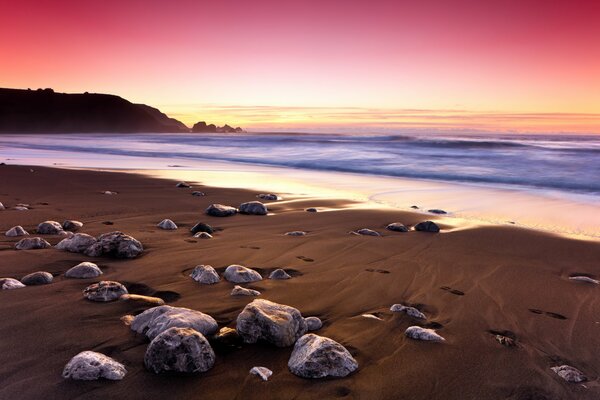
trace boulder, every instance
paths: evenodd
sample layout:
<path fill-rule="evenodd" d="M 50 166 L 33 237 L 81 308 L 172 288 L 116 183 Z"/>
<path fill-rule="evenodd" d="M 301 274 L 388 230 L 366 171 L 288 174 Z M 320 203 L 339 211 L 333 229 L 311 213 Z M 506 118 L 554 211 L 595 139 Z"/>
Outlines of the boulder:
<path fill-rule="evenodd" d="M 242 312 L 238 315 L 236 330 L 245 343 L 255 343 L 259 340 L 264 340 L 279 347 L 286 347 L 291 345 L 307 331 L 307 325 L 299 310 L 289 306 L 275 303 L 264 299 L 257 299 L 246 305 Z"/>
<path fill-rule="evenodd" d="M 410 230 L 404 224 L 397 222 L 393 222 L 395 223 L 391 223 L 386 226 L 386 229 L 397 232 L 407 232 Z"/>
<path fill-rule="evenodd" d="M 38 237 L 33 237 L 31 238 L 24 238 L 20 240 L 15 244 L 15 248 L 18 250 L 45 249 L 51 247 L 50 243 L 43 239 Z"/>
<path fill-rule="evenodd" d="M 134 258 L 140 255 L 143 250 L 142 244 L 134 238 L 119 231 L 113 231 L 115 232 L 106 233 L 98 237 L 96 242 L 86 249 L 85 254 L 92 257 L 97 257 L 103 255 L 108 255 L 119 258 Z"/>
<path fill-rule="evenodd" d="M 285 235 L 290 236 L 305 236 L 307 233 L 303 231 L 293 231 L 285 233 Z"/>
<path fill-rule="evenodd" d="M 96 380 L 102 378 L 110 380 L 121 380 L 127 374 L 124 365 L 105 355 L 92 351 L 85 351 L 78 354 L 67 363 L 63 371 L 62 375 L 64 379 L 85 380 Z"/>
<path fill-rule="evenodd" d="M 563 365 L 550 368 L 560 377 L 566 381 L 573 383 L 578 383 L 587 381 L 587 377 L 579 370 L 571 366 L 567 365 Z"/>
<path fill-rule="evenodd" d="M 210 316 L 199 311 L 181 307 L 174 307 L 166 305 L 151 308 L 136 316 L 131 323 L 131 329 L 141 334 L 145 334 L 150 339 L 156 338 L 156 336 L 170 328 L 176 327 L 179 328 L 191 328 L 205 335 L 211 335 L 218 331 L 218 326 L 216 321 Z"/>
<path fill-rule="evenodd" d="M 356 231 L 350 232 L 357 235 L 374 236 L 382 236 L 377 232 L 375 231 L 367 228 L 363 228 Z"/>
<path fill-rule="evenodd" d="M 39 234 L 46 234 L 53 235 L 58 234 L 63 231 L 62 225 L 59 223 L 55 221 L 47 221 L 40 223 L 37 227 L 36 232 Z"/>
<path fill-rule="evenodd" d="M 204 239 L 210 239 L 214 237 L 210 234 L 206 232 L 199 232 L 194 235 L 195 238 Z"/>
<path fill-rule="evenodd" d="M 0 289 L 3 290 L 9 290 L 22 288 L 26 286 L 22 283 L 16 279 L 12 278 L 0 278 Z"/>
<path fill-rule="evenodd" d="M 226 280 L 233 283 L 245 283 L 258 281 L 262 280 L 261 275 L 256 271 L 246 267 L 239 265 L 234 264 L 227 267 L 223 275 Z"/>
<path fill-rule="evenodd" d="M 234 215 L 237 213 L 237 209 L 233 207 L 220 204 L 211 204 L 205 211 L 206 214 L 211 216 L 220 217 L 225 217 Z"/>
<path fill-rule="evenodd" d="M 183 182 L 178 182 L 176 185 L 177 188 L 191 188 L 191 185 L 187 184 L 188 183 L 181 181 Z"/>
<path fill-rule="evenodd" d="M 63 230 L 68 231 L 75 231 L 82 227 L 83 223 L 79 221 L 73 220 L 65 220 L 62 225 Z"/>
<path fill-rule="evenodd" d="M 269 276 L 269 279 L 276 280 L 283 280 L 290 279 L 291 277 L 286 271 L 280 268 L 271 272 Z"/>
<path fill-rule="evenodd" d="M 123 301 L 139 303 L 146 304 L 159 305 L 163 305 L 166 303 L 163 299 L 156 297 L 148 296 L 133 294 L 122 294 L 119 299 Z"/>
<path fill-rule="evenodd" d="M 305 321 L 307 325 L 307 330 L 310 331 L 314 331 L 320 329 L 322 326 L 322 321 L 317 317 L 311 316 L 313 317 L 309 317 L 305 318 Z"/>
<path fill-rule="evenodd" d="M 40 285 L 49 284 L 53 282 L 53 277 L 50 273 L 42 271 L 38 271 L 29 274 L 25 276 L 20 281 L 25 285 L 29 286 L 34 285 Z"/>
<path fill-rule="evenodd" d="M 279 200 L 281 199 L 278 195 L 274 194 L 260 194 L 256 196 L 262 200 L 273 201 Z"/>
<path fill-rule="evenodd" d="M 268 381 L 269 377 L 274 373 L 271 370 L 265 367 L 256 366 L 252 368 L 251 368 L 249 372 L 250 374 L 258 376 L 264 381 Z"/>
<path fill-rule="evenodd" d="M 401 304 L 395 304 L 390 307 L 390 311 L 395 312 L 402 312 L 414 318 L 421 319 L 426 319 L 426 316 L 416 308 L 408 306 L 405 306 Z"/>
<path fill-rule="evenodd" d="M 214 230 L 211 226 L 207 224 L 202 222 L 199 222 L 193 226 L 190 230 L 191 233 L 194 234 L 201 232 L 205 232 L 211 234 L 215 231 Z"/>
<path fill-rule="evenodd" d="M 177 225 L 171 220 L 169 219 L 165 219 L 163 220 L 157 224 L 157 227 L 164 230 L 174 230 L 178 229 Z"/>
<path fill-rule="evenodd" d="M 436 233 L 440 231 L 439 227 L 435 222 L 431 221 L 426 221 L 418 223 L 413 228 L 417 231 L 429 232 Z"/>
<path fill-rule="evenodd" d="M 212 368 L 215 362 L 215 355 L 213 350 L 206 338 L 199 332 L 190 328 L 186 328 L 172 327 L 162 332 L 153 339 L 148 347 L 144 357 L 144 364 L 148 370 L 157 374 L 170 372 L 190 374 L 193 373 L 204 372 Z"/>
<path fill-rule="evenodd" d="M 320 336 L 313 334 L 307 334 L 298 339 L 295 345 L 288 363 L 288 367 L 293 374 L 305 378 L 344 377 L 355 371 L 358 367 L 358 363 L 346 348 L 337 342 L 329 338 Z"/>
<path fill-rule="evenodd" d="M 428 329 L 417 326 L 411 326 L 405 330 L 405 335 L 411 339 L 427 341 L 442 342 L 446 340 L 443 337 L 439 335 L 432 329 Z"/>
<path fill-rule="evenodd" d="M 230 294 L 232 296 L 258 296 L 262 294 L 259 291 L 247 288 L 244 288 L 238 285 L 235 285 Z"/>
<path fill-rule="evenodd" d="M 76 253 L 81 253 L 85 252 L 88 248 L 98 241 L 92 236 L 84 233 L 77 233 L 71 237 L 61 240 L 55 247 L 60 250 L 63 250 Z"/>
<path fill-rule="evenodd" d="M 268 212 L 267 206 L 258 201 L 252 201 L 250 202 L 242 203 L 239 208 L 239 212 L 243 214 L 258 215 L 266 215 Z"/>
<path fill-rule="evenodd" d="M 85 298 L 91 301 L 102 302 L 108 302 L 116 300 L 120 298 L 123 294 L 127 294 L 128 292 L 125 286 L 118 282 L 112 281 L 100 281 L 100 282 L 90 285 L 84 289 L 83 294 Z"/>
<path fill-rule="evenodd" d="M 70 278 L 84 279 L 89 278 L 97 277 L 103 274 L 101 270 L 96 264 L 89 262 L 82 262 L 66 271 L 65 277 Z"/>
<path fill-rule="evenodd" d="M 219 282 L 220 278 L 217 272 L 212 266 L 208 265 L 197 265 L 193 270 L 189 276 L 195 281 L 202 284 L 214 284 Z"/>
<path fill-rule="evenodd" d="M 14 226 L 5 232 L 5 236 L 10 237 L 24 236 L 28 236 L 30 234 L 21 226 Z"/>

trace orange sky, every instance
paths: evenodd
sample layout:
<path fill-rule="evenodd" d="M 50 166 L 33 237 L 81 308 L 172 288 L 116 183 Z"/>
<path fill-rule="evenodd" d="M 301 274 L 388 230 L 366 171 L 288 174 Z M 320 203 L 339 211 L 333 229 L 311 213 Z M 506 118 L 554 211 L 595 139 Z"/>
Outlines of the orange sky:
<path fill-rule="evenodd" d="M 347 1 L 329 0 L 293 2 L 278 1 L 175 1 L 107 0 L 102 2 L 22 0 L 0 4 L 0 87 L 53 87 L 56 91 L 114 93 L 133 101 L 155 106 L 190 125 L 198 120 L 239 125 L 250 129 L 353 130 L 454 129 L 600 133 L 600 1 L 508 0 L 493 2 L 477 0 L 447 1 Z"/>

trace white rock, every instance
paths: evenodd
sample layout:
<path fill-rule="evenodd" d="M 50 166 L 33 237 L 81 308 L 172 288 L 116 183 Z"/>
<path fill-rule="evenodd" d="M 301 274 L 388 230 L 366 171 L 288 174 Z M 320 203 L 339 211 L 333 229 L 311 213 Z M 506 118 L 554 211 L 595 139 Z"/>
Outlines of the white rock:
<path fill-rule="evenodd" d="M 261 293 L 259 291 L 247 288 L 244 288 L 238 285 L 235 285 L 230 294 L 232 296 L 259 296 Z"/>
<path fill-rule="evenodd" d="M 417 309 L 413 307 L 405 306 L 401 304 L 395 304 L 390 307 L 390 311 L 395 312 L 402 312 L 414 318 L 421 319 L 426 319 L 426 316 L 421 312 Z"/>
<path fill-rule="evenodd" d="M 5 236 L 9 237 L 26 236 L 30 234 L 21 226 L 15 226 L 6 231 Z"/>
<path fill-rule="evenodd" d="M 284 234 L 287 236 L 305 236 L 307 233 L 303 231 L 291 231 Z"/>
<path fill-rule="evenodd" d="M 355 371 L 358 367 L 358 363 L 344 346 L 331 339 L 313 334 L 307 334 L 298 339 L 295 345 L 288 363 L 288 367 L 293 374 L 305 378 L 344 377 Z"/>
<path fill-rule="evenodd" d="M 271 370 L 265 367 L 255 366 L 248 372 L 251 374 L 259 376 L 263 381 L 268 381 L 269 377 L 274 373 Z"/>
<path fill-rule="evenodd" d="M 0 289 L 3 290 L 9 290 L 22 288 L 26 286 L 18 280 L 13 278 L 0 278 Z"/>
<path fill-rule="evenodd" d="M 206 284 L 214 284 L 220 281 L 219 275 L 213 267 L 209 265 L 197 265 L 191 273 L 190 276 L 193 280 L 199 283 Z"/>
<path fill-rule="evenodd" d="M 194 235 L 195 238 L 205 239 L 209 239 L 213 238 L 213 236 L 207 232 L 199 232 Z"/>
<path fill-rule="evenodd" d="M 67 363 L 63 371 L 62 375 L 64 379 L 85 380 L 95 380 L 102 378 L 113 380 L 121 380 L 127 374 L 124 365 L 105 355 L 92 351 L 85 351 L 78 354 Z"/>
<path fill-rule="evenodd" d="M 152 339 L 162 332 L 172 327 L 185 328 L 191 328 L 205 335 L 211 335 L 218 331 L 218 324 L 212 317 L 199 311 L 181 307 L 174 307 L 166 305 L 151 308 L 136 316 L 131 323 L 131 329 L 141 334 L 145 334 L 148 338 Z"/>
<path fill-rule="evenodd" d="M 256 271 L 246 267 L 239 265 L 234 264 L 227 267 L 224 273 L 224 278 L 230 282 L 235 283 L 245 283 L 258 281 L 262 280 L 261 275 Z"/>
<path fill-rule="evenodd" d="M 0 202 L 0 210 L 5 210 L 5 206 Z"/>
<path fill-rule="evenodd" d="M 110 191 L 105 191 L 101 192 L 102 194 L 109 195 L 116 195 L 117 193 L 118 192 Z"/>
<path fill-rule="evenodd" d="M 24 206 L 18 206 L 18 205 L 13 208 L 13 209 L 19 211 L 24 211 L 29 210 L 29 208 Z"/>
<path fill-rule="evenodd" d="M 428 329 L 417 326 L 411 326 L 405 330 L 405 335 L 411 339 L 428 341 L 441 342 L 446 341 L 443 337 L 438 334 L 432 329 Z"/>
<path fill-rule="evenodd" d="M 175 230 L 179 228 L 177 226 L 172 220 L 168 219 L 164 219 L 158 224 L 157 225 L 158 228 L 166 230 Z"/>
<path fill-rule="evenodd" d="M 566 381 L 573 383 L 578 383 L 587 381 L 587 377 L 579 370 L 571 366 L 567 365 L 563 365 L 550 368 L 560 377 Z"/>
<path fill-rule="evenodd" d="M 96 277 L 102 275 L 103 273 L 99 267 L 95 264 L 90 262 L 82 262 L 66 271 L 65 277 L 70 278 L 84 279 Z"/>
<path fill-rule="evenodd" d="M 43 239 L 38 237 L 33 237 L 31 238 L 24 238 L 20 240 L 15 244 L 15 248 L 18 250 L 45 249 L 51 247 L 50 243 Z"/>
<path fill-rule="evenodd" d="M 84 233 L 77 233 L 70 237 L 62 240 L 55 246 L 57 249 L 72 252 L 78 253 L 82 253 L 86 250 L 98 241 L 92 236 Z"/>
<path fill-rule="evenodd" d="M 578 281 L 594 284 L 598 285 L 600 282 L 597 280 L 587 276 L 573 276 L 568 278 L 571 280 Z"/>

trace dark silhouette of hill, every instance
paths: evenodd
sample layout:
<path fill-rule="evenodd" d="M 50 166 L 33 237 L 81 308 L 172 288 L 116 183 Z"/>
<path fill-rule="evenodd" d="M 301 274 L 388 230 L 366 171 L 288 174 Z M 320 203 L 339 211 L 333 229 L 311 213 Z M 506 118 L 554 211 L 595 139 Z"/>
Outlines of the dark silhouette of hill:
<path fill-rule="evenodd" d="M 190 132 L 189 128 L 179 121 L 169 117 L 155 108 L 142 104 L 135 104 L 115 95 L 86 93 L 80 94 L 57 93 L 50 89 L 26 90 L 0 88 L 0 133 L 107 133 L 160 132 Z"/>

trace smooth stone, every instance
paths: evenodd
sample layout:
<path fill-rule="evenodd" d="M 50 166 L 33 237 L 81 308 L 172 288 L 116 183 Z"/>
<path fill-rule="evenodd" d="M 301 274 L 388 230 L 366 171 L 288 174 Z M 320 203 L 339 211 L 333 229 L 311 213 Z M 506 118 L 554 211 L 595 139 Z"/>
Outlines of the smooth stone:
<path fill-rule="evenodd" d="M 13 209 L 19 211 L 24 211 L 29 210 L 29 208 L 25 206 L 18 206 L 18 205 L 13 208 Z"/>
<path fill-rule="evenodd" d="M 63 231 L 63 229 L 61 224 L 55 221 L 47 221 L 40 223 L 37 227 L 36 232 L 39 234 L 48 234 L 53 235 L 58 234 Z"/>
<path fill-rule="evenodd" d="M 571 366 L 567 365 L 563 365 L 550 368 L 561 378 L 568 382 L 574 383 L 578 383 L 587 381 L 587 377 L 579 370 Z"/>
<path fill-rule="evenodd" d="M 286 236 L 305 236 L 307 233 L 303 231 L 293 231 L 285 233 Z"/>
<path fill-rule="evenodd" d="M 72 237 L 61 240 L 55 247 L 60 250 L 63 250 L 76 253 L 82 253 L 88 249 L 91 246 L 97 242 L 96 238 L 90 235 L 83 233 L 75 233 Z"/>
<path fill-rule="evenodd" d="M 276 303 L 262 299 L 257 299 L 246 305 L 242 312 L 238 315 L 236 329 L 238 333 L 245 343 L 255 343 L 259 340 L 264 340 L 279 347 L 286 347 L 291 345 L 307 331 L 307 325 L 299 310 L 289 306 Z"/>
<path fill-rule="evenodd" d="M 440 231 L 439 227 L 435 222 L 431 221 L 426 221 L 418 223 L 413 228 L 417 231 L 429 232 L 436 233 Z"/>
<path fill-rule="evenodd" d="M 309 212 L 314 212 L 314 213 L 318 212 L 317 208 L 310 207 L 312 208 L 308 208 L 304 211 Z"/>
<path fill-rule="evenodd" d="M 351 232 L 358 235 L 375 236 L 381 236 L 381 234 L 373 230 L 367 228 L 363 228 L 353 232 Z"/>
<path fill-rule="evenodd" d="M 15 244 L 15 248 L 18 250 L 45 249 L 51 247 L 50 243 L 43 239 L 38 237 L 33 237 L 31 238 L 24 238 L 20 240 Z"/>
<path fill-rule="evenodd" d="M 268 381 L 269 377 L 274 373 L 271 370 L 265 367 L 256 366 L 252 368 L 251 368 L 249 372 L 251 374 L 258 376 L 264 381 Z"/>
<path fill-rule="evenodd" d="M 119 193 L 112 191 L 104 191 L 100 193 L 103 193 L 101 194 L 110 195 L 115 195 Z"/>
<path fill-rule="evenodd" d="M 395 223 L 391 223 L 386 226 L 386 229 L 397 232 L 407 232 L 410 230 L 404 224 L 397 222 L 393 222 Z"/>
<path fill-rule="evenodd" d="M 361 317 L 369 319 L 380 320 L 378 321 L 383 321 L 383 319 L 373 314 L 367 313 L 363 314 L 361 314 Z"/>
<path fill-rule="evenodd" d="M 205 196 L 205 193 L 200 191 L 194 191 L 190 194 L 192 194 L 192 196 Z"/>
<path fill-rule="evenodd" d="M 99 267 L 95 264 L 90 262 L 82 262 L 66 271 L 65 277 L 70 278 L 84 279 L 96 277 L 102 275 L 103 273 Z"/>
<path fill-rule="evenodd" d="M 148 296 L 133 294 L 122 294 L 119 299 L 123 301 L 133 302 L 140 303 L 156 305 L 163 305 L 166 303 L 163 299 L 156 297 Z"/>
<path fill-rule="evenodd" d="M 189 276 L 195 281 L 202 284 L 214 284 L 219 282 L 220 278 L 217 272 L 212 266 L 208 265 L 197 265 L 193 270 Z"/>
<path fill-rule="evenodd" d="M 83 227 L 83 223 L 79 221 L 73 220 L 65 220 L 62 225 L 63 230 L 68 231 L 75 231 L 80 228 Z"/>
<path fill-rule="evenodd" d="M 171 220 L 169 219 L 165 219 L 163 220 L 157 224 L 157 227 L 164 230 L 174 230 L 178 229 L 177 225 Z"/>
<path fill-rule="evenodd" d="M 194 373 L 205 372 L 214 366 L 215 360 L 215 353 L 204 335 L 194 329 L 188 328 L 171 327 L 158 335 L 153 339 L 148 347 L 144 357 L 144 364 L 148 370 L 157 374 L 170 372 L 190 374 Z"/>
<path fill-rule="evenodd" d="M 112 281 L 100 281 L 100 282 L 90 285 L 84 289 L 83 294 L 85 298 L 91 301 L 102 302 L 108 302 L 116 300 L 120 298 L 124 294 L 129 294 L 125 286 L 118 282 Z"/>
<path fill-rule="evenodd" d="M 288 367 L 293 374 L 305 378 L 344 377 L 355 371 L 358 367 L 358 363 L 344 346 L 337 342 L 329 338 L 312 334 L 307 334 L 298 339 L 295 345 L 288 363 Z"/>
<path fill-rule="evenodd" d="M 281 199 L 278 195 L 274 194 L 260 194 L 256 196 L 262 200 L 273 201 L 279 200 Z"/>
<path fill-rule="evenodd" d="M 320 329 L 322 326 L 322 321 L 317 317 L 311 316 L 313 317 L 309 317 L 305 318 L 305 323 L 306 321 L 308 331 L 314 331 Z"/>
<path fill-rule="evenodd" d="M 428 212 L 436 214 L 441 214 L 439 215 L 447 214 L 447 212 L 443 210 L 439 209 L 429 209 Z"/>
<path fill-rule="evenodd" d="M 232 296 L 258 296 L 262 294 L 259 291 L 247 288 L 244 288 L 238 285 L 235 285 L 230 294 Z"/>
<path fill-rule="evenodd" d="M 239 212 L 243 214 L 256 215 L 266 215 L 268 212 L 267 206 L 262 203 L 258 201 L 249 201 L 251 202 L 242 203 L 239 207 Z"/>
<path fill-rule="evenodd" d="M 185 182 L 180 182 L 176 184 L 176 187 L 181 188 L 191 188 L 191 185 L 190 185 Z"/>
<path fill-rule="evenodd" d="M 245 283 L 258 281 L 262 280 L 262 276 L 256 271 L 246 267 L 239 265 L 234 264 L 227 267 L 223 275 L 226 280 L 233 283 Z"/>
<path fill-rule="evenodd" d="M 408 306 L 405 306 L 401 304 L 395 304 L 390 307 L 390 311 L 395 312 L 402 312 L 414 318 L 421 319 L 426 319 L 426 316 L 416 308 Z"/>
<path fill-rule="evenodd" d="M 201 239 L 210 239 L 214 237 L 210 234 L 206 232 L 197 232 L 193 237 Z"/>
<path fill-rule="evenodd" d="M 110 380 L 121 380 L 125 376 L 127 372 L 124 365 L 103 354 L 92 351 L 83 351 L 72 358 L 66 365 L 61 376 L 66 379 L 83 380 L 96 380 L 102 378 Z"/>
<path fill-rule="evenodd" d="M 92 257 L 96 257 L 104 255 L 108 255 L 119 258 L 134 258 L 140 255 L 143 251 L 143 247 L 141 243 L 134 238 L 119 231 L 112 232 L 101 235 L 97 238 L 97 242 L 93 244 L 85 250 L 85 254 Z"/>
<path fill-rule="evenodd" d="M 568 278 L 571 280 L 578 281 L 594 284 L 598 285 L 600 282 L 600 281 L 597 280 L 587 276 L 573 276 Z"/>
<path fill-rule="evenodd" d="M 21 278 L 21 282 L 25 285 L 29 286 L 34 285 L 41 285 L 48 284 L 52 283 L 54 277 L 50 273 L 43 271 L 38 271 L 29 274 Z"/>
<path fill-rule="evenodd" d="M 284 270 L 279 268 L 271 272 L 269 276 L 269 279 L 276 280 L 282 280 L 291 279 L 291 276 Z"/>
<path fill-rule="evenodd" d="M 432 329 L 428 329 L 417 326 L 411 326 L 405 330 L 405 335 L 411 339 L 427 341 L 442 342 L 446 340 Z"/>
<path fill-rule="evenodd" d="M 13 278 L 0 278 L 0 289 L 3 290 L 9 290 L 22 288 L 26 286 L 18 280 Z"/>
<path fill-rule="evenodd" d="M 6 231 L 5 236 L 10 237 L 24 236 L 28 236 L 30 234 L 21 226 L 15 226 Z"/>
<path fill-rule="evenodd" d="M 201 232 L 205 232 L 211 234 L 215 231 L 214 230 L 211 226 L 207 224 L 202 222 L 199 222 L 193 226 L 190 230 L 191 233 L 194 234 Z"/>
<path fill-rule="evenodd" d="M 220 217 L 225 217 L 234 215 L 237 213 L 237 209 L 233 207 L 220 204 L 211 204 L 205 211 L 206 214 L 211 216 Z"/>
<path fill-rule="evenodd" d="M 141 334 L 145 334 L 150 339 L 156 338 L 156 336 L 170 328 L 176 327 L 179 328 L 190 328 L 208 336 L 213 334 L 218 331 L 218 324 L 211 316 L 195 310 L 181 307 L 174 307 L 166 305 L 151 308 L 136 316 L 131 323 L 131 329 Z"/>

